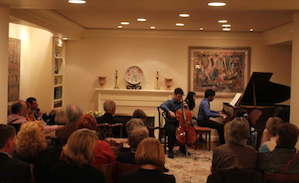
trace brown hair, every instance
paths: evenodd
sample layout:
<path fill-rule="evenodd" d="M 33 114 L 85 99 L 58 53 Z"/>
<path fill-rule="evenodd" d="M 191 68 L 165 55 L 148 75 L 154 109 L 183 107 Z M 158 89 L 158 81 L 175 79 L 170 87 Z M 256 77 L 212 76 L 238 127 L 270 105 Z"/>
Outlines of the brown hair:
<path fill-rule="evenodd" d="M 277 129 L 277 134 L 279 138 L 278 139 L 277 144 L 279 147 L 286 148 L 294 148 L 295 144 L 297 143 L 299 131 L 298 127 L 293 124 L 287 123 L 282 123 L 284 124 L 280 124 Z"/>
<path fill-rule="evenodd" d="M 40 121 L 30 121 L 32 122 L 28 122 L 21 125 L 21 128 L 17 135 L 16 144 L 16 152 L 22 156 L 25 157 L 29 157 L 36 156 L 47 148 L 47 144 L 45 138 L 44 123 Z"/>
<path fill-rule="evenodd" d="M 13 139 L 15 137 L 16 133 L 16 131 L 14 127 L 10 125 L 2 124 L 0 124 L 0 149 L 4 148 L 5 145 L 8 139 Z"/>
<path fill-rule="evenodd" d="M 268 133 L 273 137 L 274 135 L 275 137 L 277 133 L 277 129 L 279 125 L 283 123 L 283 121 L 278 117 L 269 117 L 266 123 L 266 127 L 265 127 L 268 131 Z"/>
<path fill-rule="evenodd" d="M 94 160 L 94 149 L 97 143 L 98 139 L 97 134 L 92 131 L 88 129 L 79 129 L 72 133 L 72 134 L 69 138 L 66 145 L 63 148 L 65 159 L 68 164 L 74 164 L 80 167 L 91 164 Z"/>
<path fill-rule="evenodd" d="M 163 166 L 165 163 L 165 156 L 164 151 L 162 146 L 158 140 L 152 137 L 150 137 L 143 139 L 139 144 L 135 155 L 135 159 L 137 163 L 137 164 L 142 165 L 150 164 L 152 165 L 159 166 Z"/>
<path fill-rule="evenodd" d="M 130 134 L 132 130 L 133 130 L 137 127 L 142 126 L 144 126 L 144 123 L 141 119 L 137 118 L 133 118 L 131 119 L 126 123 L 125 128 L 128 135 Z"/>
<path fill-rule="evenodd" d="M 133 113 L 132 118 L 140 118 L 144 123 L 146 121 L 147 117 L 147 116 L 144 111 L 140 109 L 136 109 Z"/>
<path fill-rule="evenodd" d="M 97 129 L 97 122 L 94 117 L 90 114 L 84 114 L 86 115 L 82 115 L 79 119 L 77 123 L 77 129 L 88 128 L 86 129 L 95 130 Z"/>
<path fill-rule="evenodd" d="M 240 145 L 246 145 L 248 139 L 250 134 L 249 128 L 249 124 L 247 120 L 245 118 L 241 117 L 237 117 L 233 120 L 232 120 L 230 125 L 228 128 L 228 130 L 229 142 Z"/>
<path fill-rule="evenodd" d="M 131 148 L 137 148 L 138 144 L 144 139 L 148 137 L 149 137 L 149 133 L 148 129 L 144 126 L 140 126 L 142 127 L 137 127 L 133 130 L 130 133 L 128 137 L 128 141 Z"/>

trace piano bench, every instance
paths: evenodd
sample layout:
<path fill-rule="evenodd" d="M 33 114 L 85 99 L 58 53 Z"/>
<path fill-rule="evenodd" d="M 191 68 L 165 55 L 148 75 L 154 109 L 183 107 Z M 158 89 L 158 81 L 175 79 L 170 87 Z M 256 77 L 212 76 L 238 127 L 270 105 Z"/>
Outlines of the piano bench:
<path fill-rule="evenodd" d="M 197 149 L 197 145 L 199 144 L 201 139 L 200 138 L 203 133 L 205 136 L 205 147 L 207 150 L 207 141 L 209 144 L 208 149 L 210 152 L 211 142 L 211 129 L 208 127 L 200 127 L 197 125 L 193 125 L 193 126 L 195 130 L 197 135 L 195 145 L 195 150 Z"/>

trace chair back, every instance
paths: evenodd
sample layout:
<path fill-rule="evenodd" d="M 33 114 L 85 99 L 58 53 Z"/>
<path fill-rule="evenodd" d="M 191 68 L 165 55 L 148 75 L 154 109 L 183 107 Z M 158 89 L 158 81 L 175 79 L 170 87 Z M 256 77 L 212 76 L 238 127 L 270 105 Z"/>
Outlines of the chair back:
<path fill-rule="evenodd" d="M 135 171 L 139 169 L 141 167 L 140 165 L 130 164 L 119 162 L 117 162 L 117 168 L 118 180 L 120 180 L 121 176 L 126 173 L 130 173 Z"/>
<path fill-rule="evenodd" d="M 280 173 L 276 173 L 264 172 L 264 183 L 267 183 L 267 181 L 271 181 L 274 182 L 272 181 L 281 182 L 299 182 L 299 174 L 294 174 Z"/>
<path fill-rule="evenodd" d="M 104 174 L 106 181 L 106 183 L 111 183 L 112 181 L 112 163 L 108 163 L 110 164 L 95 165 L 93 165 L 93 167 L 100 171 Z"/>
<path fill-rule="evenodd" d="M 255 170 L 243 169 L 234 169 L 230 170 L 218 170 L 214 172 L 210 175 L 208 176 L 207 183 L 261 183 L 263 182 L 263 178 L 261 172 Z"/>
<path fill-rule="evenodd" d="M 157 107 L 158 112 L 159 126 L 159 140 L 162 144 L 162 138 L 165 138 L 165 135 L 164 126 L 166 122 L 165 121 L 166 117 L 166 113 L 159 107 Z M 164 140 L 165 142 L 165 139 Z"/>
<path fill-rule="evenodd" d="M 262 114 L 262 111 L 258 109 L 254 109 L 250 112 L 249 117 L 253 126 L 255 126 L 256 123 Z"/>
<path fill-rule="evenodd" d="M 123 124 L 121 123 L 110 124 L 108 123 L 100 123 L 99 125 L 98 123 L 97 129 L 97 133 L 99 137 L 100 140 L 103 140 L 108 137 L 114 137 L 113 130 L 113 128 L 120 128 L 120 132 L 119 137 L 122 138 Z"/>

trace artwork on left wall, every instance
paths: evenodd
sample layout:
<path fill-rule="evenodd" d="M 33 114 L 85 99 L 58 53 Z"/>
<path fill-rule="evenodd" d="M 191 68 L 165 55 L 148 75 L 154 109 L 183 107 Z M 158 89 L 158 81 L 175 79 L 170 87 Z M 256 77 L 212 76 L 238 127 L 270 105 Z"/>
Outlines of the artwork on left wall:
<path fill-rule="evenodd" d="M 19 96 L 20 80 L 20 64 L 21 44 L 21 40 L 12 38 L 9 38 L 9 47 L 8 70 L 8 102 L 16 101 L 19 100 Z"/>

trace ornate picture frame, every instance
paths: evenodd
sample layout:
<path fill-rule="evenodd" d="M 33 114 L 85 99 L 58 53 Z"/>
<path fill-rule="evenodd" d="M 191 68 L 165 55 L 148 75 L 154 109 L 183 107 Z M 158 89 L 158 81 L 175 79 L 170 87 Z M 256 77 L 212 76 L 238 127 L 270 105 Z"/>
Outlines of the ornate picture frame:
<path fill-rule="evenodd" d="M 248 84 L 250 69 L 250 59 L 251 51 L 250 47 L 201 47 L 189 46 L 189 90 L 194 92 L 202 96 L 206 89 L 212 89 L 218 93 L 223 96 L 232 96 L 236 94 L 244 92 L 247 82 Z"/>

